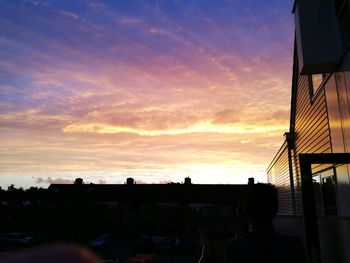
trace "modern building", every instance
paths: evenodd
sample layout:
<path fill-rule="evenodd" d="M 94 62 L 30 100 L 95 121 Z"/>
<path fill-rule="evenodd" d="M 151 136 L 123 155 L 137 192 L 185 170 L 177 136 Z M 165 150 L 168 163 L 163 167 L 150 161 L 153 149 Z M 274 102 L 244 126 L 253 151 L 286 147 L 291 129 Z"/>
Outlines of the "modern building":
<path fill-rule="evenodd" d="M 296 230 L 305 241 L 311 262 L 350 262 L 350 125 L 350 0 L 296 0 L 293 7 L 293 13 L 295 20 L 295 38 L 291 92 L 291 107 L 289 132 L 285 133 L 285 140 L 269 166 L 267 170 L 268 182 L 277 185 L 279 192 L 279 213 L 278 224 L 283 227 L 288 226 Z"/>

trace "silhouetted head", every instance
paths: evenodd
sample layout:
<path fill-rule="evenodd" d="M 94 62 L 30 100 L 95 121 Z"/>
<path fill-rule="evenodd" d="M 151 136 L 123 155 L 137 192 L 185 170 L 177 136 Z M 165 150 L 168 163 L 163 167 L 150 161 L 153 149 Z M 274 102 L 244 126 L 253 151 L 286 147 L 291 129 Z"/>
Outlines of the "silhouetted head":
<path fill-rule="evenodd" d="M 276 214 L 278 209 L 278 202 L 277 189 L 273 185 L 269 184 L 263 184 L 259 183 L 257 184 L 250 185 L 248 189 L 246 203 L 246 207 L 247 213 L 251 220 L 253 224 L 270 224 L 273 218 Z"/>

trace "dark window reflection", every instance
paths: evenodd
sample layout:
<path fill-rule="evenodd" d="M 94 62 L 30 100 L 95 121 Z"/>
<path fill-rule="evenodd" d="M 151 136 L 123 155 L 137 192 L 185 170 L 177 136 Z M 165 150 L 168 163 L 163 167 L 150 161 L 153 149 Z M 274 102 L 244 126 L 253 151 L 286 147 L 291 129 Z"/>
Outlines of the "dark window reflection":
<path fill-rule="evenodd" d="M 313 178 L 314 186 L 315 203 L 316 213 L 319 215 L 337 215 L 336 191 L 336 179 L 335 175 L 328 170 L 328 171 L 320 173 L 314 174 Z"/>

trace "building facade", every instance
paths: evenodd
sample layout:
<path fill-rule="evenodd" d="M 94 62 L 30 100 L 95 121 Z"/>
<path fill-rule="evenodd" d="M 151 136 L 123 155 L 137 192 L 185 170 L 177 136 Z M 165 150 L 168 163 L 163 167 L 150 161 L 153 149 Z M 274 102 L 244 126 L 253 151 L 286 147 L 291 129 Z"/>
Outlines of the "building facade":
<path fill-rule="evenodd" d="M 311 262 L 350 262 L 350 125 L 350 0 L 299 0 L 294 2 L 293 13 L 295 20 L 295 42 L 293 63 L 290 124 L 289 132 L 285 134 L 285 141 L 267 169 L 268 181 L 278 187 L 279 193 L 279 215 L 300 226 L 299 233 L 305 240 Z"/>

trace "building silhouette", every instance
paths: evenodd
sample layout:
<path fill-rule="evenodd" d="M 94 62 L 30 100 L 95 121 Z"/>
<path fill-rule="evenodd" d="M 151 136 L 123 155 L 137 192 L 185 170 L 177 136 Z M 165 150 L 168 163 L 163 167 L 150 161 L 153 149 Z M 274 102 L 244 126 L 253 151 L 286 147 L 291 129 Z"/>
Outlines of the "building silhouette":
<path fill-rule="evenodd" d="M 77 207 L 99 205 L 110 208 L 108 212 L 113 219 L 114 231 L 133 233 L 154 233 L 169 232 L 171 227 L 176 226 L 176 233 L 181 234 L 195 233 L 199 230 L 224 236 L 231 237 L 242 233 L 241 225 L 245 222 L 243 206 L 248 185 L 236 185 L 219 184 L 215 185 L 203 184 L 193 184 L 190 178 L 185 178 L 184 183 L 152 184 L 139 184 L 132 178 L 127 178 L 126 184 L 85 184 L 81 181 L 77 184 L 51 184 L 48 189 L 47 199 L 51 204 L 70 205 Z M 249 183 L 254 183 L 251 179 Z"/>
<path fill-rule="evenodd" d="M 295 41 L 293 62 L 290 125 L 289 132 L 285 133 L 285 141 L 267 169 L 268 181 L 277 186 L 279 193 L 279 217 L 277 221 L 281 228 L 293 229 L 306 241 L 308 253 L 311 262 L 350 262 L 350 161 L 350 0 L 300 0 L 294 2 L 293 11 L 295 22 Z"/>

